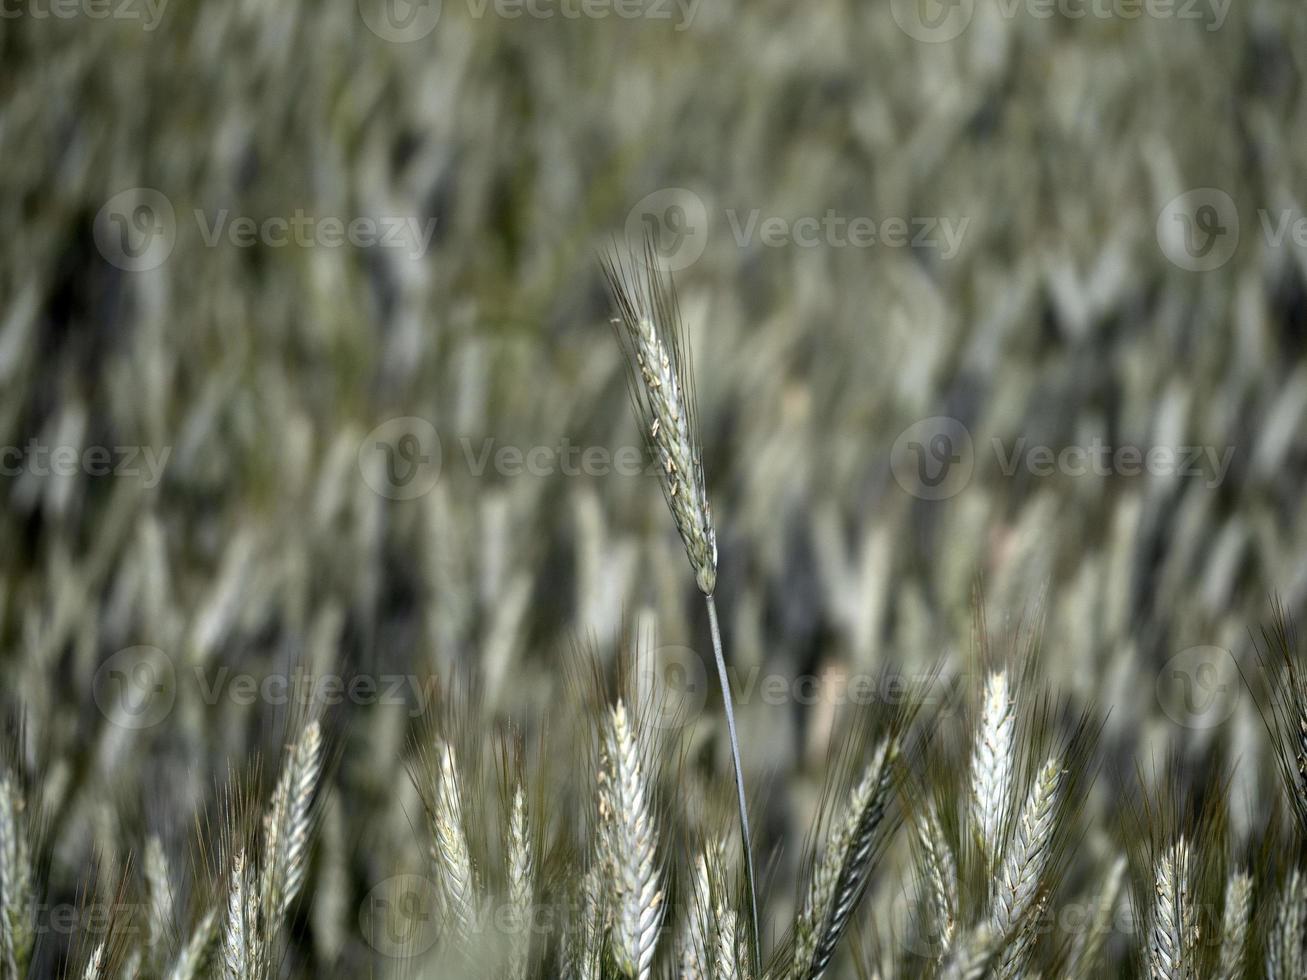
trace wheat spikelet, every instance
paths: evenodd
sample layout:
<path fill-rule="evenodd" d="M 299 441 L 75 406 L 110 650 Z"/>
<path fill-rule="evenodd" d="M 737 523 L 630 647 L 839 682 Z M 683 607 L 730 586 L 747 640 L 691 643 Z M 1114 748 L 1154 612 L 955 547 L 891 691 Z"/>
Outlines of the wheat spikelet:
<path fill-rule="evenodd" d="M 26 975 L 35 936 L 32 914 L 33 898 L 27 827 L 24 798 L 15 777 L 5 771 L 0 776 L 0 941 L 7 977 L 19 978 Z"/>
<path fill-rule="evenodd" d="M 508 887 L 508 899 L 514 922 L 509 951 L 509 977 L 513 980 L 525 980 L 529 964 L 531 939 L 532 906 L 534 901 L 534 865 L 525 794 L 520 783 L 515 789 L 511 807 L 507 843 L 509 874 Z"/>
<path fill-rule="evenodd" d="M 1190 847 L 1182 836 L 1174 845 L 1161 855 L 1155 868 L 1152 917 L 1147 954 L 1149 975 L 1154 980 L 1188 980 L 1192 975 L 1193 912 L 1189 891 Z"/>
<path fill-rule="evenodd" d="M 958 872 L 956 859 L 946 838 L 933 802 L 927 802 L 914 823 L 914 829 L 919 865 L 919 875 L 926 898 L 933 929 L 941 951 L 947 950 L 952 940 L 957 920 Z"/>
<path fill-rule="evenodd" d="M 1014 939 L 1026 922 L 1027 917 L 1034 907 L 1042 877 L 1051 860 L 1059 790 L 1062 775 L 1061 760 L 1056 755 L 1047 760 L 1036 776 L 1016 823 L 1011 840 L 1007 846 L 992 897 L 992 924 L 997 934 Z"/>
<path fill-rule="evenodd" d="M 971 804 L 974 829 L 991 866 L 996 867 L 1001 854 L 1004 818 L 1015 759 L 1015 709 L 1006 671 L 995 671 L 986 681 L 979 729 L 976 736 L 971 765 Z"/>
<path fill-rule="evenodd" d="M 1303 948 L 1307 940 L 1307 878 L 1300 869 L 1294 868 L 1290 873 L 1280 895 L 1267 937 L 1266 974 L 1268 980 L 1289 980 L 1293 978 L 1302 978 L 1307 971 L 1307 951 Z"/>
<path fill-rule="evenodd" d="M 321 764 L 321 732 L 319 723 L 315 720 L 308 724 L 292 750 L 275 788 L 272 802 L 264 818 L 263 866 L 260 884 L 260 895 L 265 923 L 269 929 L 283 915 L 300 891 L 307 869 L 307 857 L 310 835 L 310 810 Z"/>
<path fill-rule="evenodd" d="M 217 923 L 217 915 L 210 910 L 197 924 L 186 944 L 179 953 L 176 961 L 167 975 L 168 980 L 196 980 L 203 975 L 209 945 L 213 937 Z"/>
<path fill-rule="evenodd" d="M 1243 975 L 1245 950 L 1251 914 L 1252 892 L 1252 877 L 1246 872 L 1240 871 L 1230 875 L 1226 882 L 1219 962 L 1215 976 L 1219 980 L 1236 980 Z"/>
<path fill-rule="evenodd" d="M 897 756 L 898 741 L 888 737 L 878 745 L 869 764 L 852 792 L 845 810 L 814 870 L 806 898 L 795 926 L 795 941 L 791 975 L 795 979 L 817 980 L 823 975 L 864 888 L 879 838 L 879 831 L 890 801 L 892 786 L 892 765 Z"/>
<path fill-rule="evenodd" d="M 474 926 L 476 899 L 476 882 L 464 822 L 459 773 L 453 747 L 443 740 L 438 740 L 435 747 L 436 767 L 433 792 L 427 812 L 432 840 L 431 853 L 438 871 L 437 877 L 442 909 L 446 922 L 453 928 L 457 943 L 464 944 L 471 937 Z"/>
<path fill-rule="evenodd" d="M 606 831 L 606 861 L 613 906 L 609 940 L 617 967 L 639 980 L 649 978 L 663 914 L 663 899 L 657 866 L 657 835 L 639 742 L 621 699 L 611 711 L 605 736 L 604 765 L 600 775 L 600 815 Z"/>
<path fill-rule="evenodd" d="M 605 257 L 603 267 L 619 315 L 612 324 L 628 360 L 631 397 L 643 430 L 657 458 L 661 486 L 693 568 L 699 588 L 706 596 L 714 592 L 717 570 L 717 550 L 715 530 L 711 518 L 697 430 L 697 408 L 689 355 L 675 291 L 655 270 L 655 254 L 652 243 L 647 241 L 644 268 L 622 262 L 616 255 Z"/>

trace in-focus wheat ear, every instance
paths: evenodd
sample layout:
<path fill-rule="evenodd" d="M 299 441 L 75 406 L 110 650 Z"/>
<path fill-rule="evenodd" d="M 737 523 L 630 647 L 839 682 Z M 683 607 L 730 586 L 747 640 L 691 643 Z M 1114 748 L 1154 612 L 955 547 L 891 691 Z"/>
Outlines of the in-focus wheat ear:
<path fill-rule="evenodd" d="M 751 838 L 737 730 L 714 595 L 717 579 L 717 547 L 703 469 L 691 356 L 673 283 L 657 272 L 657 251 L 651 235 L 645 238 L 642 261 L 611 254 L 601 261 L 619 315 L 611 322 L 627 361 L 629 391 L 635 412 L 657 462 L 662 490 L 694 571 L 697 586 L 704 594 L 732 754 L 745 874 L 750 903 L 750 930 L 754 973 L 761 972 L 761 952 Z"/>

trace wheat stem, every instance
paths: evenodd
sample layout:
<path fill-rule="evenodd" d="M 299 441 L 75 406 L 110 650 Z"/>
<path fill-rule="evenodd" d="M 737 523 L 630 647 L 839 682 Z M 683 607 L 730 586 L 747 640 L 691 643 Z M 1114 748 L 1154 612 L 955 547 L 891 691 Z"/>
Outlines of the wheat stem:
<path fill-rule="evenodd" d="M 751 837 L 738 736 L 729 679 L 724 659 L 717 611 L 714 596 L 709 593 L 705 598 L 708 611 L 710 629 L 730 743 L 735 780 L 743 862 L 750 905 L 750 934 L 754 973 L 761 970 L 760 935 Z"/>

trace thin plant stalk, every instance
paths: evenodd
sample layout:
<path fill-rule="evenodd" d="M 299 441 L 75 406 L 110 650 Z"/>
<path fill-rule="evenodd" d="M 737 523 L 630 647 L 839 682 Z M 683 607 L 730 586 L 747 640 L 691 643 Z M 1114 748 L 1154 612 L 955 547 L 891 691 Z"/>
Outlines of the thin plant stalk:
<path fill-rule="evenodd" d="M 732 698 L 725 664 L 715 599 L 712 594 L 706 594 L 705 598 L 709 619 L 710 630 L 721 690 L 731 749 L 733 766 L 736 784 L 738 812 L 740 822 L 746 884 L 749 893 L 753 956 L 755 973 L 761 970 L 761 958 L 756 891 L 750 832 L 740 752 Z"/>

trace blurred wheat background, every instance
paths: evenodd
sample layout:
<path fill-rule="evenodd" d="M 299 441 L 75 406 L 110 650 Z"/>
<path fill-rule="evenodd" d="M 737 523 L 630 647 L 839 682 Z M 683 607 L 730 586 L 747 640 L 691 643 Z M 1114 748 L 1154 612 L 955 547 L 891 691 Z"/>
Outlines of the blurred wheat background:
<path fill-rule="evenodd" d="M 717 595 L 731 668 L 761 883 L 762 944 L 789 977 L 787 934 L 804 905 L 807 851 L 846 797 L 829 775 L 905 714 L 893 674 L 928 694 L 891 780 L 896 815 L 829 976 L 1042 975 L 1307 976 L 1289 761 L 1263 721 L 1289 637 L 1262 639 L 1277 605 L 1299 619 L 1307 602 L 1307 8 L 1292 0 L 1187 3 L 889 2 L 381 2 L 12 0 L 0 22 L 0 692 L 8 722 L 0 826 L 1 976 L 139 977 L 686 976 L 684 912 L 703 881 L 738 878 L 737 849 L 708 846 L 733 832 L 733 787 L 703 607 L 632 412 L 598 256 L 651 232 L 681 298 L 719 557 Z M 591 663 L 647 708 L 639 774 L 659 801 L 660 936 L 650 967 L 621 963 L 619 927 L 599 911 L 597 964 L 566 958 L 568 921 L 552 920 L 493 969 L 459 946 L 452 882 L 525 905 L 604 891 L 587 872 L 587 821 L 628 806 L 625 718 L 590 688 Z M 928 906 L 981 947 L 1007 926 L 980 908 L 1000 854 L 958 824 L 976 794 L 971 732 L 1003 733 L 995 675 L 1010 681 L 1024 747 L 1012 750 L 1011 815 L 1049 783 L 1060 804 L 1008 820 L 1055 850 L 1003 909 L 1049 921 L 978 972 L 914 939 Z M 1167 933 L 1167 899 L 1187 892 L 1214 919 L 1191 957 L 1185 916 Z M 1217 963 L 1240 901 L 1249 904 L 1247 959 Z M 960 867 L 930 907 L 936 841 Z M 428 919 L 413 920 L 395 881 L 433 893 Z M 747 923 L 712 898 L 714 936 Z M 229 959 L 243 927 L 265 953 Z M 296 698 L 304 678 L 335 679 L 336 689 Z M 596 811 L 590 802 L 596 770 L 612 777 Z M 374 928 L 399 907 L 401 931 Z"/>

